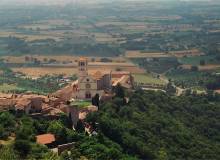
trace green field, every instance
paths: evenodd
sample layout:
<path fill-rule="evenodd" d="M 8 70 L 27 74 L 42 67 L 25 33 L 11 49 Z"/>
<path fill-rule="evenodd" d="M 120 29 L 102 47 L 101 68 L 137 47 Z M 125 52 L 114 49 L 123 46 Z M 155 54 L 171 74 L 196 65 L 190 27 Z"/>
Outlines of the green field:
<path fill-rule="evenodd" d="M 158 84 L 163 85 L 164 83 L 161 79 L 153 77 L 153 75 L 149 74 L 135 74 L 133 75 L 134 77 L 134 81 L 137 83 L 145 83 L 154 84 Z"/>
<path fill-rule="evenodd" d="M 205 61 L 206 64 L 216 64 L 220 63 L 220 62 L 216 60 L 215 56 L 211 55 L 206 55 L 208 56 L 200 56 L 186 57 L 180 58 L 179 61 L 181 64 L 186 64 L 195 65 L 199 65 L 200 63 L 200 61 Z"/>
<path fill-rule="evenodd" d="M 191 87 L 197 88 L 198 91 L 198 87 L 200 88 L 204 88 L 205 86 L 204 87 L 205 82 L 209 81 L 210 79 L 211 78 L 209 73 L 205 72 L 195 72 L 186 70 L 182 70 L 178 69 L 176 70 L 172 70 L 166 74 L 166 77 L 171 80 L 178 86 L 184 87 L 183 86 L 188 88 Z"/>
<path fill-rule="evenodd" d="M 1 85 L 0 86 L 0 92 L 9 92 L 15 90 L 16 90 L 19 88 L 15 85 L 10 85 L 5 83 Z"/>
<path fill-rule="evenodd" d="M 70 104 L 74 106 L 76 105 L 80 108 L 83 108 L 91 105 L 91 102 L 89 101 L 75 101 Z"/>

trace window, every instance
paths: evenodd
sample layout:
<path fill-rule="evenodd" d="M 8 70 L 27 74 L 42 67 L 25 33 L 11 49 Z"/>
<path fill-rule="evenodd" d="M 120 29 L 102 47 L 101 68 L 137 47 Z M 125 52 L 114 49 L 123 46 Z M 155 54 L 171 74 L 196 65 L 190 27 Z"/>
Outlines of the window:
<path fill-rule="evenodd" d="M 86 99 L 90 99 L 91 97 L 91 93 L 90 92 L 86 92 L 85 97 Z"/>
<path fill-rule="evenodd" d="M 89 82 L 89 79 L 87 77 L 87 82 Z"/>
<path fill-rule="evenodd" d="M 90 84 L 86 84 L 86 88 L 89 89 L 91 88 L 91 85 Z"/>
<path fill-rule="evenodd" d="M 85 66 L 85 64 L 86 63 L 82 62 L 81 61 L 80 66 Z"/>

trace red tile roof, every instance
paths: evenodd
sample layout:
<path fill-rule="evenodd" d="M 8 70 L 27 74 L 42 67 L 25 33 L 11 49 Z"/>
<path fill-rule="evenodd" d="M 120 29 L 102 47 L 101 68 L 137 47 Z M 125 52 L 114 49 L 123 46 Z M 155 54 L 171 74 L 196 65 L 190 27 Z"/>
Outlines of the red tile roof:
<path fill-rule="evenodd" d="M 80 56 L 79 61 L 86 61 L 89 60 L 85 57 L 81 57 Z"/>
<path fill-rule="evenodd" d="M 20 110 L 24 110 L 25 108 L 26 107 L 31 104 L 31 100 L 23 98 L 22 98 L 18 100 L 15 106 L 15 108 Z"/>
<path fill-rule="evenodd" d="M 95 80 L 101 79 L 103 76 L 103 75 L 100 71 L 96 71 L 92 76 Z"/>
<path fill-rule="evenodd" d="M 55 136 L 52 134 L 44 134 L 40 135 L 36 136 L 37 141 L 36 139 L 37 143 L 45 145 L 48 144 L 50 144 L 55 141 Z"/>

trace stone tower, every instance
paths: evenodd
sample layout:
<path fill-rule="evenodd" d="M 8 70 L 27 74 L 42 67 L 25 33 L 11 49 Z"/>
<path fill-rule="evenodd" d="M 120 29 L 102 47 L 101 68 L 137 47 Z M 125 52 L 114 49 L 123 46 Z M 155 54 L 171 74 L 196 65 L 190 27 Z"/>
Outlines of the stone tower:
<path fill-rule="evenodd" d="M 87 58 L 81 57 L 78 62 L 78 76 L 81 78 L 87 76 L 88 76 L 88 62 Z"/>

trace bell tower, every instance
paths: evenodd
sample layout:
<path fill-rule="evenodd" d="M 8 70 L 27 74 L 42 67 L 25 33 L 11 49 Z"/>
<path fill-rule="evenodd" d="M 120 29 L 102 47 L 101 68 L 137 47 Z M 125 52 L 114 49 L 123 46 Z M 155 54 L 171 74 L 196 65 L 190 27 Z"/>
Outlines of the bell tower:
<path fill-rule="evenodd" d="M 80 77 L 84 77 L 88 75 L 88 62 L 87 58 L 81 57 L 80 56 L 78 63 L 78 76 Z"/>

